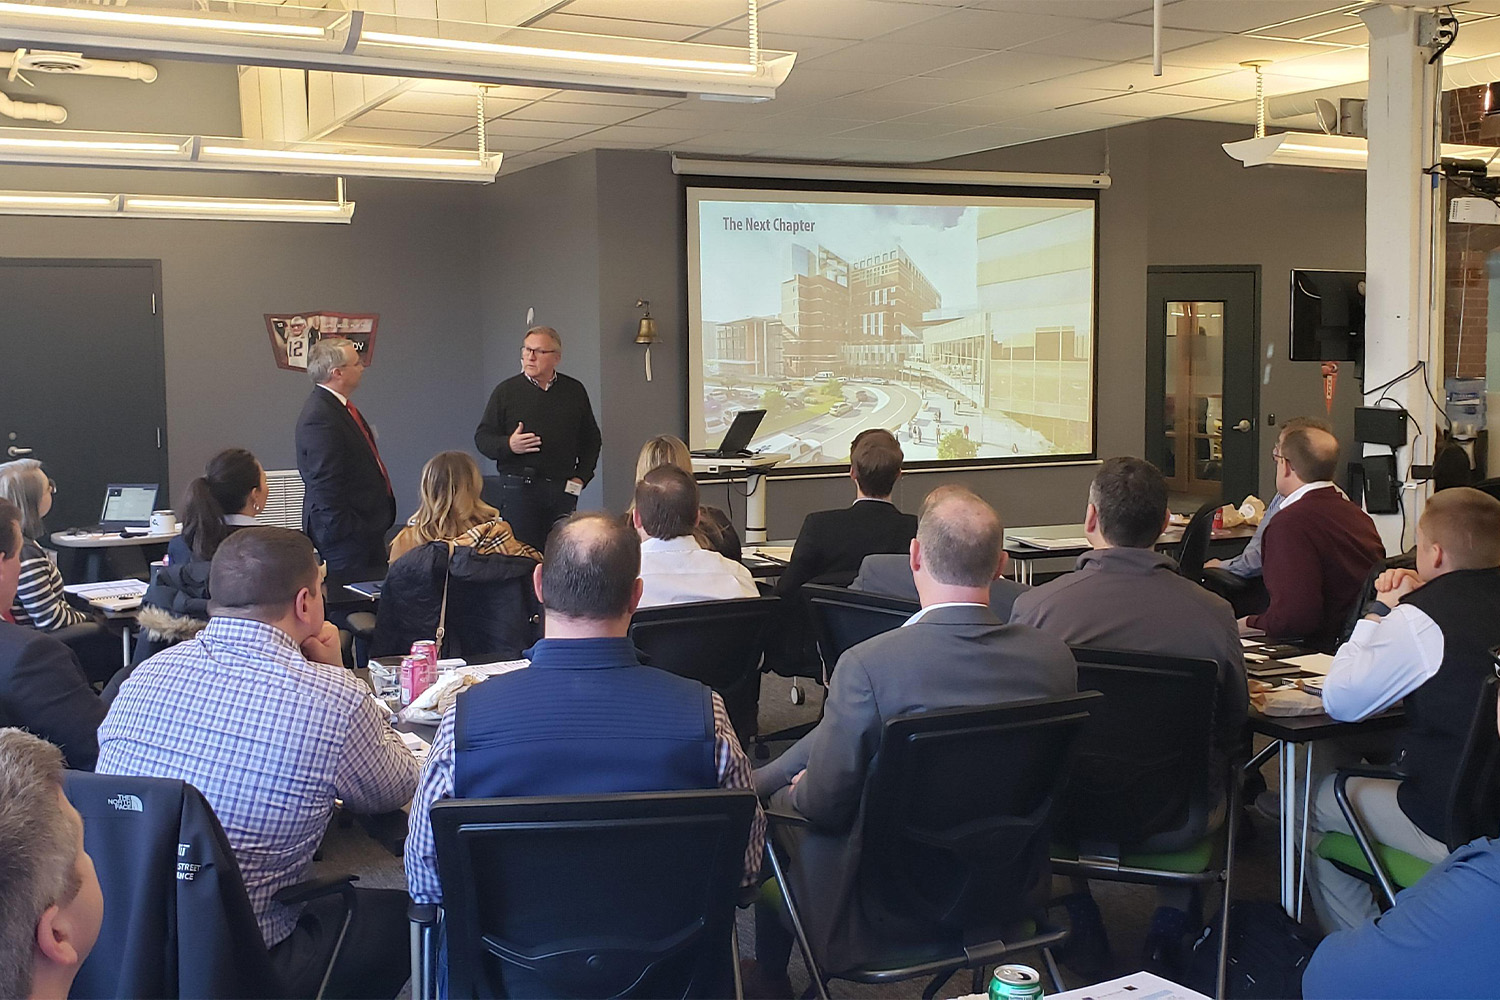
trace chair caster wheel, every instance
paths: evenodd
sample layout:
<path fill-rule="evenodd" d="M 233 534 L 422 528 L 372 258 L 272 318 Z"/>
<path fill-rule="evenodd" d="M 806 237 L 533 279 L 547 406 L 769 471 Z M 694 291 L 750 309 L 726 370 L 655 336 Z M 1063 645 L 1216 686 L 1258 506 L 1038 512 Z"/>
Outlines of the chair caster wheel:
<path fill-rule="evenodd" d="M 794 705 L 801 705 L 806 701 L 806 696 L 803 690 L 798 686 L 795 685 L 790 688 L 789 695 L 790 702 Z"/>

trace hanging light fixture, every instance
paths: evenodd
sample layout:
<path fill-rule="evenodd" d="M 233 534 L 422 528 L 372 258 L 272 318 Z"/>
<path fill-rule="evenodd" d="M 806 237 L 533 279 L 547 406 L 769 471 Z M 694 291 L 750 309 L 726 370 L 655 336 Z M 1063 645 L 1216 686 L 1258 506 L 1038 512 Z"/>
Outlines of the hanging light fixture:
<path fill-rule="evenodd" d="M 343 199 L 341 185 L 339 200 L 333 201 L 185 196 L 148 194 L 121 194 L 33 191 L 0 191 L 0 215 L 109 218 L 190 219 L 224 221 L 351 223 L 356 203 Z"/>

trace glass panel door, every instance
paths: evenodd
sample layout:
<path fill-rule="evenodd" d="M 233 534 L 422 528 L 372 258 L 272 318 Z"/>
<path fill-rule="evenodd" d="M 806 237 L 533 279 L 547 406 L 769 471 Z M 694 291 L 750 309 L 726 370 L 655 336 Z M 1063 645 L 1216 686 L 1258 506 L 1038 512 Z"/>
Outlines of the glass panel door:
<path fill-rule="evenodd" d="M 1165 302 L 1164 411 L 1164 473 L 1173 492 L 1210 496 L 1220 493 L 1223 477 L 1223 384 L 1225 303 L 1221 301 L 1171 301 Z"/>

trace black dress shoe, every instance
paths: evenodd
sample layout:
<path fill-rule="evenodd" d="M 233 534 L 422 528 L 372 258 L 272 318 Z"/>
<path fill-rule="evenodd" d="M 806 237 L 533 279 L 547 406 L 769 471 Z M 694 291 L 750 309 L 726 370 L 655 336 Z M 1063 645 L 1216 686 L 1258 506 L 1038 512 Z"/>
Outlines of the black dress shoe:
<path fill-rule="evenodd" d="M 1183 964 L 1184 938 L 1189 929 L 1189 919 L 1187 913 L 1180 909 L 1163 906 L 1154 912 L 1149 930 L 1145 940 L 1141 962 L 1144 970 L 1170 979 L 1180 972 Z"/>
<path fill-rule="evenodd" d="M 1107 935 L 1098 906 L 1089 893 L 1079 892 L 1063 897 L 1061 901 L 1068 912 L 1071 929 L 1070 938 L 1054 952 L 1058 960 L 1085 980 L 1096 981 L 1104 975 L 1112 961 Z"/>

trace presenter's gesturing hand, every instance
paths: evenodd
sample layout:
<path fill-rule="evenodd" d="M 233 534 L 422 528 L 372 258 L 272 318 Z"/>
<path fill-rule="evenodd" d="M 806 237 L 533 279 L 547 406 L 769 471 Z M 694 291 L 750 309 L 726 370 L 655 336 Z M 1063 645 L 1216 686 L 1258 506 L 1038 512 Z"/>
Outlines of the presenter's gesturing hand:
<path fill-rule="evenodd" d="M 541 439 L 539 435 L 524 431 L 524 423 L 519 422 L 517 427 L 508 440 L 509 447 L 513 454 L 524 454 L 538 452 L 541 448 Z"/>

